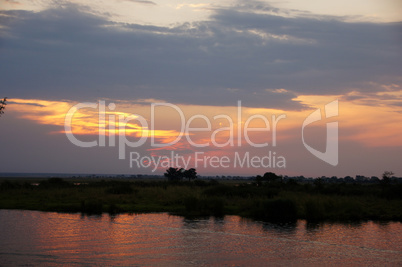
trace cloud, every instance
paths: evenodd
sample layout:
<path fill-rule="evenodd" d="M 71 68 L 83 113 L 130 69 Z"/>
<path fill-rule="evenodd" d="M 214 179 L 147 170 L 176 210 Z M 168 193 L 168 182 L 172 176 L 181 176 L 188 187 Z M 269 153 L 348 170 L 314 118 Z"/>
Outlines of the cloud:
<path fill-rule="evenodd" d="M 36 13 L 23 11 L 2 11 L 2 15 L 13 16 L 1 22 L 0 57 L 0 84 L 8 97 L 28 98 L 67 99 L 78 101 L 105 98 L 133 100 L 140 99 L 159 99 L 173 103 L 218 106 L 233 106 L 241 99 L 244 106 L 297 110 L 306 108 L 294 98 L 302 94 L 346 94 L 358 88 L 363 93 L 380 91 L 378 87 L 369 85 L 369 83 L 402 85 L 400 73 L 402 66 L 402 50 L 399 37 L 402 30 L 402 23 L 360 23 L 345 22 L 340 18 L 320 16 L 295 16 L 286 11 L 265 5 L 262 12 L 257 12 L 255 4 L 238 8 L 215 8 L 210 20 L 167 27 L 148 25 L 115 23 L 104 17 L 89 14 L 87 9 L 76 5 L 66 5 L 62 8 L 50 9 Z M 281 88 L 281 92 L 266 88 Z"/>
<path fill-rule="evenodd" d="M 124 0 L 127 1 L 137 3 L 151 5 L 155 5 L 157 4 L 151 1 L 139 0 Z"/>
<path fill-rule="evenodd" d="M 399 89 L 399 86 L 395 86 L 395 83 L 390 85 L 379 85 L 379 90 L 375 92 L 364 92 L 356 90 L 357 91 L 352 91 L 342 96 L 342 100 L 346 101 L 351 102 L 358 105 L 365 105 L 370 106 L 381 107 L 392 110 L 397 112 L 401 112 L 400 108 L 402 105 L 402 90 Z"/>
<path fill-rule="evenodd" d="M 20 5 L 21 3 L 15 0 L 5 0 L 5 2 L 6 2 L 13 5 Z"/>

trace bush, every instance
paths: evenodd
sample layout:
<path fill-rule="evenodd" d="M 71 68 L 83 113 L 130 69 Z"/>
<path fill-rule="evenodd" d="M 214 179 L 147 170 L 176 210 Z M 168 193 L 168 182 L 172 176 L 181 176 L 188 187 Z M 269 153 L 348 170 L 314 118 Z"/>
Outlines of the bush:
<path fill-rule="evenodd" d="M 119 213 L 122 212 L 121 208 L 115 204 L 111 203 L 113 204 L 110 204 L 108 208 L 108 212 L 110 215 L 114 215 Z"/>
<path fill-rule="evenodd" d="M 68 182 L 63 180 L 64 179 L 58 178 L 50 178 L 46 180 L 39 183 L 39 186 L 43 188 L 67 188 L 71 186 L 72 185 Z"/>
<path fill-rule="evenodd" d="M 265 197 L 272 198 L 277 195 L 281 191 L 276 188 L 265 187 L 267 188 L 261 188 L 253 185 L 249 185 L 231 186 L 221 184 L 221 185 L 212 186 L 204 190 L 203 194 L 207 196 L 211 196 L 222 197 L 224 196 L 228 197 L 232 197 L 249 198 L 259 196 Z"/>
<path fill-rule="evenodd" d="M 134 191 L 129 184 L 119 184 L 105 190 L 106 193 L 111 194 L 132 194 Z"/>
<path fill-rule="evenodd" d="M 232 189 L 228 186 L 224 185 L 216 185 L 206 189 L 203 193 L 204 195 L 209 196 L 225 196 L 230 194 L 231 190 Z"/>
<path fill-rule="evenodd" d="M 195 180 L 194 183 L 195 186 L 207 186 L 210 184 L 206 182 L 207 181 L 201 180 Z"/>
<path fill-rule="evenodd" d="M 82 201 L 81 204 L 81 212 L 87 214 L 102 214 L 103 210 L 103 206 L 101 201 L 97 200 L 89 200 L 85 201 Z"/>
<path fill-rule="evenodd" d="M 187 215 L 200 216 L 209 216 L 207 215 L 219 216 L 219 217 L 224 215 L 224 203 L 223 199 L 214 197 L 212 198 L 199 198 L 192 196 L 190 196 L 186 198 L 185 197 L 184 202 L 186 213 Z"/>
<path fill-rule="evenodd" d="M 184 202 L 185 210 L 189 213 L 194 212 L 198 210 L 199 200 L 197 197 L 193 196 L 188 196 L 190 197 L 186 197 L 183 202 Z"/>
<path fill-rule="evenodd" d="M 325 215 L 325 210 L 324 206 L 321 202 L 317 201 L 309 200 L 305 202 L 305 216 L 307 221 L 319 221 L 324 219 Z"/>
<path fill-rule="evenodd" d="M 12 189 L 14 189 L 19 187 L 18 184 L 10 182 L 9 180 L 7 180 L 3 181 L 0 185 L 0 190 L 2 191 L 6 191 Z"/>

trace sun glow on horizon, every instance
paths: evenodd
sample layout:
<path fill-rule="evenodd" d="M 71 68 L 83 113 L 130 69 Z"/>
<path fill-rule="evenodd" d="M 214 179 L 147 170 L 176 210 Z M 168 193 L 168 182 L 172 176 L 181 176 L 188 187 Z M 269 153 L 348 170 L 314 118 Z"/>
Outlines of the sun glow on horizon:
<path fill-rule="evenodd" d="M 402 97 L 401 91 L 386 93 L 376 93 L 377 98 L 358 99 L 347 100 L 347 96 L 312 96 L 300 95 L 294 100 L 312 108 L 301 111 L 266 109 L 241 107 L 241 115 L 236 107 L 210 107 L 191 105 L 177 105 L 185 115 L 186 125 L 190 130 L 184 131 L 178 122 L 182 119 L 174 110 L 164 107 L 156 113 L 154 129 L 150 129 L 150 104 L 130 104 L 126 102 L 122 105 L 116 104 L 116 110 L 106 110 L 104 118 L 99 117 L 99 109 L 84 108 L 76 111 L 73 116 L 72 131 L 73 135 L 96 135 L 103 134 L 107 136 L 123 134 L 119 126 L 119 119 L 125 121 L 124 134 L 133 138 L 146 137 L 155 137 L 162 143 L 167 144 L 181 136 L 181 140 L 175 146 L 188 148 L 187 144 L 208 144 L 204 146 L 218 146 L 220 150 L 245 144 L 245 135 L 254 143 L 268 143 L 272 145 L 273 137 L 268 133 L 273 131 L 274 119 L 283 114 L 283 119 L 277 121 L 276 138 L 277 142 L 285 142 L 299 137 L 303 120 L 315 109 L 321 107 L 335 99 L 339 99 L 339 115 L 336 119 L 340 126 L 340 140 L 352 140 L 367 146 L 402 146 L 400 135 L 402 128 L 402 124 L 395 124 L 395 121 L 402 121 L 402 113 L 399 106 L 382 106 L 377 104 L 384 101 L 377 99 L 387 94 L 394 96 L 393 101 Z M 9 99 L 8 111 L 17 113 L 19 118 L 33 121 L 39 124 L 57 126 L 62 129 L 51 134 L 66 134 L 64 127 L 66 114 L 78 102 L 68 101 L 52 101 L 36 99 Z M 141 125 L 140 121 L 135 120 L 139 116 L 145 119 L 146 126 Z M 255 130 L 245 132 L 243 128 L 247 122 L 249 128 L 255 128 Z M 255 113 L 266 118 L 266 122 L 259 117 L 251 118 Z M 377 101 L 376 109 L 371 105 L 373 101 Z M 197 132 L 190 129 L 205 129 Z M 137 111 L 135 115 L 129 112 L 133 110 Z M 215 117 L 219 113 L 223 117 Z M 191 116 L 197 117 L 190 121 Z M 207 119 L 211 125 L 206 125 Z M 167 150 L 175 148 L 168 146 Z M 238 140 L 239 134 L 242 139 Z M 238 120 L 240 115 L 242 120 Z"/>

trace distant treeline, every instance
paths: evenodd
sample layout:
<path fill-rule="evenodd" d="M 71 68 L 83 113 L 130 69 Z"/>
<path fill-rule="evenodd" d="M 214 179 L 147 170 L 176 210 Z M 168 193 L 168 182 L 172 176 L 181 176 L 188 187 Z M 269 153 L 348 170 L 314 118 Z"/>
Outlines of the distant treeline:
<path fill-rule="evenodd" d="M 45 178 L 58 177 L 66 179 L 91 179 L 95 180 L 104 179 L 143 180 L 157 180 L 166 179 L 167 175 L 154 175 L 142 174 L 122 175 L 124 174 L 116 175 L 87 175 L 83 174 L 77 175 L 71 175 L 65 174 L 61 175 L 49 174 L 44 175 L 36 174 L 32 174 L 26 177 L 26 174 L 1 173 L 0 176 L 1 179 L 28 178 L 39 178 L 43 177 Z M 289 181 L 295 181 L 303 184 L 308 183 L 313 184 L 318 180 L 324 183 L 339 184 L 341 183 L 352 184 L 356 183 L 361 184 L 379 184 L 383 181 L 382 177 L 374 176 L 367 177 L 362 175 L 339 177 L 335 176 L 329 177 L 324 176 L 320 177 L 290 176 L 285 175 L 283 176 L 280 175 L 281 179 L 285 183 Z M 229 180 L 238 181 L 248 181 L 253 182 L 260 176 L 228 176 L 224 175 L 208 176 L 197 175 L 195 179 L 208 181 L 212 180 L 223 181 Z M 391 176 L 388 181 L 392 184 L 402 184 L 402 177 Z"/>

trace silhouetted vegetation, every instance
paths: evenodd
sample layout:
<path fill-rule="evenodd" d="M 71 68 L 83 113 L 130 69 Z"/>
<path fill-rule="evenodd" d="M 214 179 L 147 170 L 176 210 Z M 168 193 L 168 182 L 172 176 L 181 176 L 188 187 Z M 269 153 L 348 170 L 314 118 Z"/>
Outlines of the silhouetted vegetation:
<path fill-rule="evenodd" d="M 382 176 L 382 183 L 385 184 L 389 184 L 391 183 L 391 179 L 394 173 L 389 171 L 385 171 Z"/>
<path fill-rule="evenodd" d="M 254 218 L 267 221 L 280 222 L 291 222 L 296 221 L 298 217 L 297 208 L 295 202 L 289 199 L 272 199 L 270 200 L 262 200 L 254 201 L 253 205 L 249 209 L 249 215 Z"/>
<path fill-rule="evenodd" d="M 185 214 L 187 216 L 206 216 L 211 215 L 215 216 L 220 217 L 224 215 L 224 199 L 217 197 L 213 197 L 209 198 L 205 197 L 187 196 L 189 197 L 184 198 Z"/>
<path fill-rule="evenodd" d="M 6 107 L 7 103 L 6 104 L 7 99 L 6 97 L 2 100 L 0 100 L 0 117 L 3 113 L 4 115 L 4 111 Z"/>
<path fill-rule="evenodd" d="M 274 173 L 270 172 L 266 172 L 263 176 L 257 175 L 256 180 L 257 184 L 260 185 L 262 185 L 264 181 L 265 182 L 271 183 L 278 182 L 282 181 L 282 176 L 279 176 Z"/>
<path fill-rule="evenodd" d="M 39 186 L 45 188 L 66 188 L 72 186 L 70 183 L 60 178 L 50 178 L 50 179 L 43 181 L 39 183 Z"/>
<path fill-rule="evenodd" d="M 392 177 L 389 182 L 384 183 L 382 179 L 375 183 L 336 183 L 328 182 L 324 179 L 317 179 L 310 183 L 303 183 L 292 179 L 276 178 L 271 174 L 267 174 L 264 179 L 245 181 L 190 180 L 176 179 L 177 178 L 157 181 L 103 180 L 90 180 L 72 181 L 65 179 L 53 178 L 36 182 L 28 182 L 24 180 L 5 180 L 0 183 L 0 208 L 15 209 L 31 209 L 49 211 L 72 212 L 80 212 L 88 214 L 98 214 L 105 212 L 112 214 L 124 212 L 168 212 L 188 216 L 222 216 L 226 214 L 233 214 L 260 220 L 273 221 L 293 221 L 300 218 L 311 221 L 334 220 L 338 221 L 351 220 L 402 220 L 402 183 L 395 183 Z"/>
<path fill-rule="evenodd" d="M 114 184 L 110 187 L 108 187 L 105 191 L 105 193 L 112 194 L 117 194 L 115 195 L 122 194 L 132 194 L 134 191 L 130 183 L 126 182 L 119 182 L 115 184 Z"/>
<path fill-rule="evenodd" d="M 185 170 L 183 176 L 183 177 L 188 179 L 189 181 L 193 180 L 197 178 L 197 174 L 196 169 L 192 168 L 188 169 L 190 170 Z"/>
<path fill-rule="evenodd" d="M 168 178 L 169 181 L 181 181 L 184 179 L 182 178 L 186 178 L 190 181 L 193 180 L 197 178 L 197 174 L 196 169 L 192 168 L 188 169 L 190 170 L 186 170 L 183 168 L 175 168 L 171 167 L 167 169 L 165 174 L 163 175 Z"/>
<path fill-rule="evenodd" d="M 167 169 L 165 174 L 163 175 L 170 181 L 181 181 L 183 178 L 183 174 L 185 170 L 182 168 L 180 169 L 178 168 L 171 167 Z"/>
<path fill-rule="evenodd" d="M 102 201 L 98 200 L 83 200 L 82 202 L 81 200 L 80 212 L 82 212 L 88 214 L 101 214 L 104 210 Z"/>

